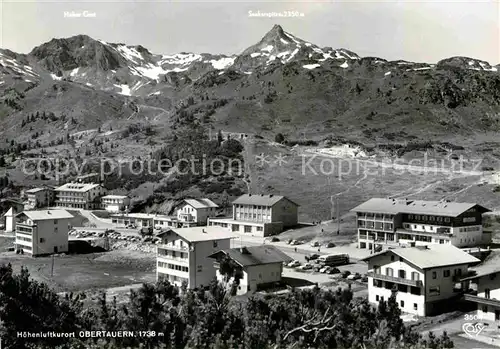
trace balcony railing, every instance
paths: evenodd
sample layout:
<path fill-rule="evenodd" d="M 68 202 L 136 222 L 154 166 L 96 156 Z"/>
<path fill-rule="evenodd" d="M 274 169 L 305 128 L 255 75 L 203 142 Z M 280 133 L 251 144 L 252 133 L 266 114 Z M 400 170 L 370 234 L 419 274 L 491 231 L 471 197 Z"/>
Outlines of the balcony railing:
<path fill-rule="evenodd" d="M 179 221 L 184 222 L 193 222 L 195 221 L 193 216 L 191 215 L 179 215 Z"/>
<path fill-rule="evenodd" d="M 180 251 L 189 251 L 189 247 L 187 246 L 180 246 L 168 244 L 161 244 L 157 245 L 159 249 L 171 250 Z"/>
<path fill-rule="evenodd" d="M 406 228 L 399 228 L 395 230 L 397 231 L 395 232 L 404 234 L 413 235 L 422 235 L 430 237 L 439 237 L 448 238 L 454 235 L 453 234 L 452 232 L 434 231 L 421 231 L 413 230 Z"/>
<path fill-rule="evenodd" d="M 385 275 L 380 274 L 372 272 L 368 272 L 367 275 L 368 277 L 372 277 L 375 279 L 390 282 L 407 285 L 409 286 L 416 287 L 422 287 L 423 285 L 422 281 L 420 280 L 412 280 L 404 278 L 396 277 Z"/>
<path fill-rule="evenodd" d="M 481 304 L 493 306 L 498 307 L 500 307 L 500 300 L 482 297 L 476 295 L 468 294 L 464 294 L 464 300 L 473 302 Z"/>
<path fill-rule="evenodd" d="M 165 259 L 167 260 L 180 262 L 187 263 L 189 262 L 189 259 L 184 257 L 185 258 L 178 257 L 174 257 L 171 255 L 162 254 L 158 254 L 157 257 L 157 258 L 161 259 Z"/>

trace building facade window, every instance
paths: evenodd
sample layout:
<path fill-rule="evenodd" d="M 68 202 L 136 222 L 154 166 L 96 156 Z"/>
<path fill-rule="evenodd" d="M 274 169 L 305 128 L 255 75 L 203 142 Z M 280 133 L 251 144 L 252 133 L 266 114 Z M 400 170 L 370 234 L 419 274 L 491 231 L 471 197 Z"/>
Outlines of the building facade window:
<path fill-rule="evenodd" d="M 432 295 L 440 295 L 440 287 L 438 286 L 434 286 L 429 288 L 429 294 Z"/>

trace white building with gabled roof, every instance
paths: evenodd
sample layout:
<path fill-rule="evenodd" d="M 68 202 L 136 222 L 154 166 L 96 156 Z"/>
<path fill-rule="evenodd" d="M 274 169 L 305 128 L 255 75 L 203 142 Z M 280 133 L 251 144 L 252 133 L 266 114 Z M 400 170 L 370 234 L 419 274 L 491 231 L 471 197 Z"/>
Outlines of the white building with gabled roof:
<path fill-rule="evenodd" d="M 184 226 L 198 226 L 207 225 L 207 219 L 210 217 L 215 217 L 217 213 L 219 206 L 209 199 L 205 198 L 200 199 L 185 199 L 183 204 L 177 212 L 177 218 L 178 222 Z"/>
<path fill-rule="evenodd" d="M 240 271 L 241 278 L 238 285 L 237 294 L 244 294 L 248 292 L 254 292 L 258 291 L 260 287 L 273 286 L 281 281 L 283 269 L 283 264 L 294 260 L 276 247 L 271 245 L 261 245 L 255 246 L 235 248 L 218 251 L 210 256 L 214 261 L 214 265 L 219 282 L 224 282 L 225 276 L 220 273 L 220 263 L 224 258 L 228 258 L 232 260 Z M 230 285 L 234 280 L 229 280 Z"/>
<path fill-rule="evenodd" d="M 213 261 L 208 257 L 221 249 L 229 249 L 231 239 L 235 237 L 225 230 L 218 227 L 193 227 L 187 228 L 169 229 L 157 235 L 161 238 L 161 244 L 157 244 L 157 280 L 164 279 L 177 286 L 181 286 L 183 282 L 186 282 L 188 287 L 192 289 L 204 286 L 208 286 L 212 279 L 216 277 L 216 272 L 213 266 Z"/>
<path fill-rule="evenodd" d="M 16 249 L 33 256 L 46 255 L 56 253 L 68 252 L 68 233 L 71 227 L 71 222 L 74 216 L 65 210 L 37 210 L 35 211 L 24 211 L 16 215 L 16 228 L 15 239 Z"/>
<path fill-rule="evenodd" d="M 15 216 L 16 218 L 17 212 L 15 208 L 16 207 L 12 207 L 4 214 L 5 220 L 5 232 L 7 233 L 11 233 L 15 231 L 16 221 Z"/>
<path fill-rule="evenodd" d="M 264 237 L 281 233 L 284 229 L 293 227 L 298 224 L 298 209 L 299 205 L 285 196 L 271 194 L 267 195 L 244 194 L 232 202 L 233 210 L 232 217 L 224 218 L 208 218 L 208 224 L 214 226 L 222 226 L 233 232 L 235 232 Z"/>
<path fill-rule="evenodd" d="M 386 300 L 396 291 L 396 299 L 400 308 L 404 312 L 422 316 L 427 316 L 442 312 L 451 310 L 454 301 L 460 299 L 463 293 L 460 282 L 460 278 L 467 275 L 469 265 L 480 263 L 480 260 L 452 245 L 428 244 L 430 245 L 403 248 L 391 249 L 374 254 L 361 260 L 368 262 L 368 298 L 371 303 L 378 304 L 380 300 Z"/>

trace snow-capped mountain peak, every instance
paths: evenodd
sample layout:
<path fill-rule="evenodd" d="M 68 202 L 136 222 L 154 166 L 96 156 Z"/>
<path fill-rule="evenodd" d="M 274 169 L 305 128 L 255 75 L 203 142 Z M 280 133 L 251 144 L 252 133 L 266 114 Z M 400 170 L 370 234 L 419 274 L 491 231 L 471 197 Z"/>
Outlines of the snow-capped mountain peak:
<path fill-rule="evenodd" d="M 244 50 L 237 60 L 236 66 L 246 69 L 256 68 L 257 66 L 266 65 L 277 62 L 284 64 L 291 62 L 293 60 L 307 60 L 316 62 L 310 64 L 320 64 L 325 61 L 331 59 L 342 60 L 338 65 L 345 69 L 348 65 L 347 61 L 359 59 L 358 55 L 346 49 L 341 49 L 335 50 L 331 48 L 323 48 L 301 39 L 288 32 L 284 31 L 282 27 L 278 25 L 274 25 L 272 29 L 256 44 Z"/>

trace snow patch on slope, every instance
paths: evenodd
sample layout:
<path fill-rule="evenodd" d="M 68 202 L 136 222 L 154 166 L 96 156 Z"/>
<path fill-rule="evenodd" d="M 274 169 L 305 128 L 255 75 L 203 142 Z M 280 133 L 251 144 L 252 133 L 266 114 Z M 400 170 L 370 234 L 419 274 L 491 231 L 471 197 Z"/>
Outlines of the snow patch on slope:
<path fill-rule="evenodd" d="M 144 59 L 142 56 L 136 49 L 128 47 L 125 45 L 120 45 L 116 48 L 119 52 L 119 53 L 127 59 L 137 64 Z"/>
<path fill-rule="evenodd" d="M 12 59 L 0 53 L 0 64 L 4 66 L 6 68 L 8 68 L 19 74 L 26 75 L 30 75 L 33 77 L 38 77 L 38 74 L 34 73 L 33 69 L 27 65 L 23 65 L 18 62 L 14 59 Z"/>
<path fill-rule="evenodd" d="M 225 69 L 233 64 L 235 60 L 235 57 L 224 57 L 217 60 L 211 60 L 210 62 L 215 69 L 220 70 Z"/>
<path fill-rule="evenodd" d="M 121 88 L 121 92 L 117 92 L 120 94 L 128 96 L 132 96 L 131 95 L 130 87 L 126 84 L 121 84 L 123 85 L 113 85 L 116 87 Z"/>
<path fill-rule="evenodd" d="M 162 55 L 162 57 L 159 63 L 161 65 L 166 64 L 183 65 L 187 65 L 202 59 L 202 56 L 198 54 L 188 53 L 177 53 L 179 54 L 169 55 Z"/>
<path fill-rule="evenodd" d="M 307 65 L 303 65 L 303 68 L 309 69 L 311 70 L 321 66 L 320 64 L 309 64 Z"/>
<path fill-rule="evenodd" d="M 261 51 L 265 51 L 270 52 L 273 50 L 273 46 L 271 45 L 269 45 L 261 49 Z"/>

